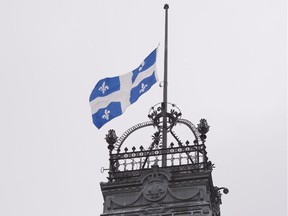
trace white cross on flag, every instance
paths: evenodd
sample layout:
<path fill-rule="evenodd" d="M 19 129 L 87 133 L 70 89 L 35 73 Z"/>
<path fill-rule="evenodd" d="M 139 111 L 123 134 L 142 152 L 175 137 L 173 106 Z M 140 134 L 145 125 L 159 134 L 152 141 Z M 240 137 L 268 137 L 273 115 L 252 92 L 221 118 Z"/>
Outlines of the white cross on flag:
<path fill-rule="evenodd" d="M 156 66 L 156 62 L 157 48 L 149 54 L 141 64 L 141 65 L 131 72 L 119 76 L 106 78 L 102 79 L 97 83 L 92 92 L 89 99 L 91 107 L 92 115 L 93 122 L 97 128 L 101 128 L 104 124 L 123 113 L 129 105 L 137 101 L 139 97 L 150 89 L 157 81 Z"/>

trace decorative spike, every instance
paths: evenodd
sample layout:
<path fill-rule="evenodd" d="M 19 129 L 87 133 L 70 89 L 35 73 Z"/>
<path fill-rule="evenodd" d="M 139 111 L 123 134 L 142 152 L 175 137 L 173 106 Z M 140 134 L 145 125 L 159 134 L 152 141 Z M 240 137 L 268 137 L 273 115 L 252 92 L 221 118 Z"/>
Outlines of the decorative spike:
<path fill-rule="evenodd" d="M 133 153 L 134 151 L 135 153 L 136 148 L 134 145 L 132 148 Z"/>
<path fill-rule="evenodd" d="M 126 146 L 124 150 L 126 153 L 128 150 L 128 148 Z"/>

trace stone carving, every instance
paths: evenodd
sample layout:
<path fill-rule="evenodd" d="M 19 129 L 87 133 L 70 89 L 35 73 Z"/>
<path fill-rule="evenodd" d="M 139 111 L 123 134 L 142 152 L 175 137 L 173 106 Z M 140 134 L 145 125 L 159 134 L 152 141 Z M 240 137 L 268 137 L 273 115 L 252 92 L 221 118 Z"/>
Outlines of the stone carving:
<path fill-rule="evenodd" d="M 169 189 L 169 193 L 174 199 L 179 200 L 190 200 L 195 199 L 199 200 L 199 201 L 204 199 L 203 195 L 203 191 L 202 190 L 198 188 L 197 189 L 193 189 L 189 188 L 191 189 L 185 189 L 187 190 L 181 189 L 176 189 L 178 190 L 173 189 Z"/>
<path fill-rule="evenodd" d="M 143 194 L 145 198 L 151 201 L 157 201 L 161 199 L 166 195 L 167 191 L 167 187 L 161 183 L 159 182 L 152 182 L 146 187 Z"/>

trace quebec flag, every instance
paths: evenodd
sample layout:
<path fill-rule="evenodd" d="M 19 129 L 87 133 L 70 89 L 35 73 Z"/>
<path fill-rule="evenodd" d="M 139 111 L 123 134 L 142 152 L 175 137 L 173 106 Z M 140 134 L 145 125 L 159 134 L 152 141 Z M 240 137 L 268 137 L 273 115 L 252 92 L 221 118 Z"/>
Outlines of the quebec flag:
<path fill-rule="evenodd" d="M 98 129 L 102 127 L 106 123 L 123 113 L 129 105 L 137 101 L 139 97 L 149 90 L 157 81 L 156 66 L 156 62 L 157 48 L 151 52 L 137 68 L 131 72 L 119 76 L 106 78 L 102 79 L 97 83 L 92 92 L 89 99 L 92 113 L 93 122 Z"/>

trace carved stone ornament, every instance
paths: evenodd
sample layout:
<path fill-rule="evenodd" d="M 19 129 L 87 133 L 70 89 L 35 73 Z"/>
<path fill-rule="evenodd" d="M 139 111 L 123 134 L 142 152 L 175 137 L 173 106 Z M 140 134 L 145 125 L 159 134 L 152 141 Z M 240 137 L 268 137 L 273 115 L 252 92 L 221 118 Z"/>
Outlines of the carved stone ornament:
<path fill-rule="evenodd" d="M 167 191 L 167 187 L 163 184 L 159 182 L 153 182 L 149 184 L 148 184 L 145 189 L 143 193 L 144 196 L 147 200 L 155 202 L 161 199 L 166 195 Z"/>

